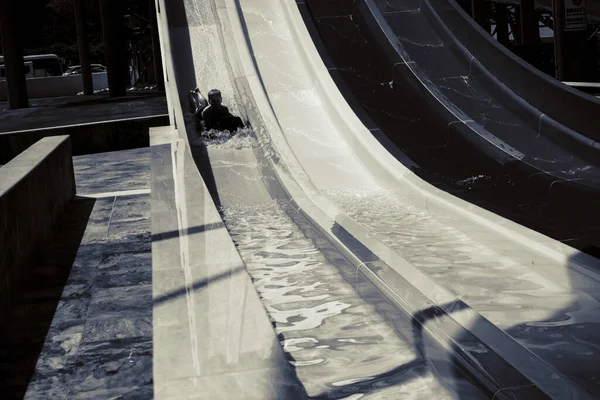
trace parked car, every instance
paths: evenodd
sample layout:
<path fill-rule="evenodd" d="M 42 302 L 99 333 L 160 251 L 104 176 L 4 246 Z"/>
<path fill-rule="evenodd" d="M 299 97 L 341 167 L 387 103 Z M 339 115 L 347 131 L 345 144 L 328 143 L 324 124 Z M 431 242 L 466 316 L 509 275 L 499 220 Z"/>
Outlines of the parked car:
<path fill-rule="evenodd" d="M 58 76 L 63 75 L 63 59 L 54 54 L 42 54 L 40 55 L 36 55 L 24 56 L 24 73 L 27 78 L 34 78 L 54 76 Z M 4 80 L 5 78 L 4 58 L 0 55 L 0 80 Z"/>
<path fill-rule="evenodd" d="M 64 76 L 75 75 L 80 74 L 82 73 L 81 69 L 81 65 L 77 65 L 69 67 L 63 75 Z M 102 72 L 106 72 L 107 70 L 106 66 L 99 64 L 91 64 L 91 72 L 94 73 Z"/>

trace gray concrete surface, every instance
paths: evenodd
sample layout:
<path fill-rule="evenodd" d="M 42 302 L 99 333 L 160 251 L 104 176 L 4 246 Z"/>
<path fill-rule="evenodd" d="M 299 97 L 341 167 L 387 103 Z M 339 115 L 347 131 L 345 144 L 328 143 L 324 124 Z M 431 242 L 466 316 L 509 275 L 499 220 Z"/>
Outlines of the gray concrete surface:
<path fill-rule="evenodd" d="M 63 217 L 33 264 L 29 282 L 3 331 L 0 367 L 3 398 L 28 399 L 153 398 L 152 373 L 152 270 L 150 226 L 150 151 L 146 149 L 74 157 L 78 196 L 67 208 Z"/>
<path fill-rule="evenodd" d="M 80 155 L 147 147 L 149 143 L 148 132 L 149 127 L 164 125 L 168 123 L 168 115 L 164 93 L 150 91 L 148 92 L 129 92 L 127 96 L 120 98 L 110 98 L 104 94 L 88 96 L 75 96 L 32 100 L 30 109 L 4 110 L 0 113 L 0 164 L 7 162 L 32 144 L 44 137 L 59 135 L 71 135 L 73 155 Z M 1 111 L 5 103 L 0 103 Z"/>
<path fill-rule="evenodd" d="M 150 127 L 163 125 L 169 121 L 167 115 L 160 115 L 109 121 L 23 131 L 8 133 L 0 133 L 0 163 L 9 161 L 32 144 L 45 137 L 60 135 L 70 135 L 73 155 L 77 156 L 105 152 L 109 152 L 147 147 L 149 143 L 148 131 Z"/>
<path fill-rule="evenodd" d="M 77 195 L 87 197 L 108 197 L 113 194 L 119 195 L 119 193 L 146 194 L 150 193 L 149 175 L 150 171 L 150 150 L 146 148 L 103 153 L 85 156 L 79 156 L 73 157 L 73 162 L 77 187 Z"/>
<path fill-rule="evenodd" d="M 69 136 L 60 136 L 41 140 L 7 164 L 0 168 L 0 249 L 0 320 L 11 308 L 11 299 L 19 293 L 22 281 L 30 278 L 29 262 L 32 255 L 43 241 L 49 238 L 58 218 L 75 194 L 75 185 L 71 155 L 71 142 Z"/>

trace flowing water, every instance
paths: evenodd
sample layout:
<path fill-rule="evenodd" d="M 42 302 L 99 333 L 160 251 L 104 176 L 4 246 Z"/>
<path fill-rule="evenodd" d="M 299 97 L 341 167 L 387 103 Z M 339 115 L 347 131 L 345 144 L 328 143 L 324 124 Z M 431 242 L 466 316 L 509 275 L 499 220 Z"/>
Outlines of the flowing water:
<path fill-rule="evenodd" d="M 483 236 L 481 241 L 475 240 L 448 222 L 439 220 L 424 208 L 410 203 L 400 194 L 385 190 L 362 192 L 343 190 L 330 190 L 325 193 L 332 201 L 376 237 L 441 284 L 451 290 L 502 328 L 508 328 L 517 323 L 535 324 L 535 321 L 559 321 L 570 324 L 587 319 L 596 303 L 578 304 L 581 300 L 568 286 L 568 282 L 562 282 L 563 286 L 544 278 L 533 270 L 529 259 L 520 257 L 513 250 L 504 255 L 486 244 Z M 486 233 L 482 230 L 475 233 L 480 236 Z"/>
<path fill-rule="evenodd" d="M 311 398 L 346 399 L 432 399 L 483 398 L 480 391 L 448 362 L 432 362 L 422 356 L 413 343 L 411 323 L 400 312 L 388 306 L 382 314 L 382 304 L 377 307 L 361 298 L 354 284 L 357 270 L 340 256 L 318 232 L 298 215 L 289 210 L 284 203 L 274 201 L 269 203 L 229 207 L 222 210 L 224 219 L 233 239 L 245 262 L 290 362 L 295 367 L 298 376 Z"/>
<path fill-rule="evenodd" d="M 450 290 L 497 326 L 505 330 L 519 342 L 595 395 L 600 394 L 597 361 L 600 356 L 600 328 L 599 303 L 587 294 L 571 289 L 568 275 L 561 283 L 547 278 L 543 272 L 545 268 L 554 269 L 560 268 L 549 261 L 543 265 L 533 264 L 532 260 L 516 251 L 509 242 L 493 244 L 486 230 L 478 230 L 475 237 L 469 236 L 447 221 L 440 221 L 423 207 L 419 207 L 404 198 L 402 194 L 386 190 L 358 192 L 354 190 L 330 190 L 325 193 L 335 204 L 377 238 L 440 284 Z"/>
<path fill-rule="evenodd" d="M 413 329 L 412 321 L 385 300 L 373 286 L 362 280 L 358 286 L 356 268 L 340 255 L 321 234 L 285 202 L 251 196 L 248 191 L 259 191 L 261 175 L 256 172 L 260 163 L 253 155 L 252 148 L 257 146 L 256 136 L 249 128 L 233 134 L 212 132 L 201 139 L 208 149 L 217 182 L 221 182 L 219 195 L 222 203 L 229 205 L 221 209 L 225 223 L 246 265 L 290 363 L 311 398 L 346 399 L 434 399 L 484 398 L 478 389 L 440 352 L 430 348 L 424 349 Z"/>

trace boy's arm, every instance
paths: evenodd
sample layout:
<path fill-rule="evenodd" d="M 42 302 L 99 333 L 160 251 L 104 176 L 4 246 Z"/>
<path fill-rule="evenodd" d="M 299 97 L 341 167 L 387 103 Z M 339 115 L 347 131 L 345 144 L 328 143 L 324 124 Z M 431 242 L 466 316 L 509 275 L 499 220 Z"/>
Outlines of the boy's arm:
<path fill-rule="evenodd" d="M 202 118 L 205 124 L 205 126 L 207 130 L 211 128 L 211 123 L 210 118 L 211 120 L 210 111 L 210 106 L 207 106 L 202 112 Z"/>

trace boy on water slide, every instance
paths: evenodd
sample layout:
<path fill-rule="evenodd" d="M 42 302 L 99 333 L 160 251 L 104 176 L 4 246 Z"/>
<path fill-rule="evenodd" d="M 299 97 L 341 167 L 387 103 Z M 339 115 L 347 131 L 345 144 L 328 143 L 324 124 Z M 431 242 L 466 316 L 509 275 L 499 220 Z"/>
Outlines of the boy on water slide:
<path fill-rule="evenodd" d="M 189 92 L 190 109 L 197 119 L 197 121 L 204 121 L 204 127 L 207 131 L 212 130 L 222 131 L 227 130 L 233 132 L 240 128 L 244 127 L 242 120 L 238 117 L 233 116 L 229 111 L 227 107 L 222 105 L 222 97 L 221 92 L 217 89 L 211 90 L 208 94 L 208 101 L 201 95 L 200 90 L 197 88 Z"/>

